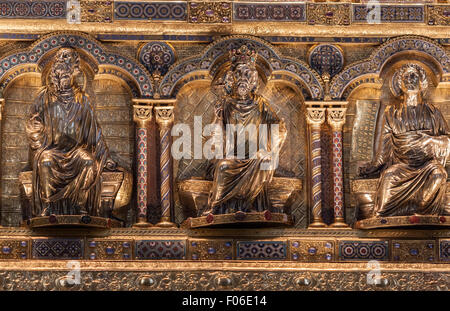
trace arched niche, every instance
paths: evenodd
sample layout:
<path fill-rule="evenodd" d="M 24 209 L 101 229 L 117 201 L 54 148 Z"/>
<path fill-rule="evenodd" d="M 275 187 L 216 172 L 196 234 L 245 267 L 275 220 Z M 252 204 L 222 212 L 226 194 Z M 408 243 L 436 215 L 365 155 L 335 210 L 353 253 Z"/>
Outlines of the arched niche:
<path fill-rule="evenodd" d="M 33 63 L 19 64 L 0 77 L 4 100 L 2 107 L 1 138 L 1 172 L 0 170 L 2 224 L 6 226 L 19 226 L 22 217 L 20 205 L 18 176 L 21 171 L 29 170 L 29 151 L 27 137 L 25 131 L 25 121 L 29 117 L 30 109 L 40 89 L 46 83 L 51 64 L 51 61 L 59 47 L 54 48 L 49 50 Z M 85 86 L 85 90 L 94 109 L 112 158 L 129 171 L 133 171 L 134 160 L 134 141 L 135 129 L 132 116 L 132 98 L 141 97 L 139 86 L 133 79 L 131 75 L 115 65 L 105 64 L 99 64 L 96 58 L 84 49 L 76 46 L 74 47 L 80 55 L 81 78 Z M 31 51 L 42 45 L 48 38 L 38 43 L 34 44 Z M 128 218 L 131 222 L 131 214 Z"/>
<path fill-rule="evenodd" d="M 309 65 L 302 61 L 284 56 L 274 47 L 269 43 L 256 37 L 235 35 L 235 36 L 224 37 L 212 43 L 206 47 L 202 53 L 179 61 L 172 65 L 169 70 L 160 83 L 159 90 L 161 96 L 174 99 L 185 84 L 198 80 L 213 80 L 228 60 L 229 51 L 239 47 L 244 44 L 249 46 L 257 52 L 257 62 L 261 76 L 265 76 L 267 80 L 274 79 L 289 81 L 298 87 L 304 89 L 303 93 L 310 99 L 317 100 L 324 97 L 323 82 L 318 73 L 309 67 Z"/>
<path fill-rule="evenodd" d="M 285 121 L 288 135 L 280 153 L 279 165 L 275 172 L 275 177 L 289 177 L 301 179 L 305 183 L 307 156 L 308 152 L 307 147 L 305 112 L 304 98 L 300 87 L 290 80 L 277 79 L 266 76 L 264 62 L 257 62 L 257 68 L 260 78 L 259 86 L 257 92 L 269 101 L 271 108 Z M 206 159 L 194 159 L 194 117 L 201 118 L 202 125 L 210 124 L 214 118 L 214 107 L 220 99 L 221 93 L 220 86 L 224 75 L 229 69 L 229 61 L 223 60 L 220 67 L 215 68 L 215 75 L 187 82 L 182 85 L 176 94 L 176 105 L 174 109 L 175 120 L 173 125 L 185 124 L 189 126 L 192 136 L 190 153 L 191 159 L 174 160 L 174 185 L 181 181 L 194 178 L 212 180 L 211 170 L 213 162 Z M 290 213 L 294 216 L 296 228 L 303 228 L 307 227 L 306 187 L 303 187 L 302 192 L 296 198 L 290 208 Z M 183 208 L 180 202 L 176 187 L 174 187 L 175 211 L 176 222 L 180 223 L 188 216 L 195 216 L 183 214 Z M 205 141 L 210 137 L 205 137 L 202 141 L 202 147 Z M 172 138 L 176 140 L 177 136 Z"/>
<path fill-rule="evenodd" d="M 410 63 L 418 64 L 425 70 L 429 83 L 428 91 L 424 100 L 431 102 L 440 109 L 446 119 L 450 121 L 450 89 L 448 83 L 442 82 L 446 74 L 446 62 L 438 62 L 439 58 L 424 51 L 411 49 L 403 49 L 389 55 L 385 58 L 377 72 L 362 74 L 342 89 L 342 97 L 348 101 L 346 120 L 344 128 L 344 145 L 350 146 L 344 149 L 344 162 L 345 198 L 349 205 L 348 222 L 352 223 L 357 217 L 352 209 L 355 205 L 354 198 L 351 194 L 350 182 L 357 177 L 359 167 L 364 163 L 372 160 L 380 141 L 384 111 L 388 106 L 397 104 L 402 100 L 402 96 L 393 91 L 392 79 L 401 66 Z M 381 51 L 389 46 L 389 42 L 377 50 L 373 55 L 384 55 Z M 445 59 L 445 55 L 440 55 L 440 59 Z"/>

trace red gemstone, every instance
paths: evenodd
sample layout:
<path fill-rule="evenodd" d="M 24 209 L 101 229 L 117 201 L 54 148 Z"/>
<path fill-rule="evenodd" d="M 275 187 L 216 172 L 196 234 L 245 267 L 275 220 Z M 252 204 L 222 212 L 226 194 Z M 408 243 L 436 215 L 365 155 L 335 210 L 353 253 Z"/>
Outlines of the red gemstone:
<path fill-rule="evenodd" d="M 442 216 L 439 218 L 439 219 L 441 223 L 445 223 L 446 221 L 446 217 Z"/>
<path fill-rule="evenodd" d="M 270 211 L 268 210 L 267 209 L 264 213 L 264 218 L 268 221 L 272 219 L 272 215 Z"/>
<path fill-rule="evenodd" d="M 52 223 L 57 223 L 57 219 L 56 215 L 50 215 L 49 218 L 49 222 Z"/>
<path fill-rule="evenodd" d="M 410 223 L 415 224 L 420 222 L 420 217 L 413 215 L 415 216 L 411 216 L 409 219 Z"/>
<path fill-rule="evenodd" d="M 239 211 L 235 213 L 235 219 L 240 221 L 244 219 L 245 219 L 246 215 L 246 213 L 241 211 Z"/>
<path fill-rule="evenodd" d="M 212 223 L 214 221 L 214 217 L 213 214 L 208 214 L 206 218 L 206 220 L 208 223 Z"/>

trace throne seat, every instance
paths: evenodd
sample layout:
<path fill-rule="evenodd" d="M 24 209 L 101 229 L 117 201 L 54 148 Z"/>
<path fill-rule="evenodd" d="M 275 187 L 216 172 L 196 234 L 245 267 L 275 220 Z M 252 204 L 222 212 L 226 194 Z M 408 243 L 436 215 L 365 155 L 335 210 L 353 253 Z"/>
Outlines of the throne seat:
<path fill-rule="evenodd" d="M 101 179 L 101 190 L 100 194 L 101 200 L 100 209 L 97 216 L 108 218 L 114 216 L 120 219 L 124 219 L 126 211 L 124 208 L 130 202 L 132 186 L 132 178 L 131 174 L 125 171 L 117 171 L 115 172 L 102 172 Z M 32 171 L 27 171 L 19 173 L 19 181 L 21 185 L 20 189 L 21 193 L 21 200 L 23 216 L 24 220 L 32 218 L 31 212 L 32 186 Z"/>
<path fill-rule="evenodd" d="M 191 178 L 193 179 L 184 180 L 178 183 L 180 201 L 183 206 L 183 210 L 185 218 L 190 217 L 196 217 L 200 215 L 203 210 L 207 207 L 208 198 L 213 182 L 203 179 Z M 294 199 L 296 193 L 302 190 L 302 180 L 294 178 L 280 177 L 274 177 L 270 183 L 268 191 L 269 199 L 273 207 L 279 210 L 285 211 L 290 205 Z"/>
<path fill-rule="evenodd" d="M 377 187 L 379 179 L 357 179 L 351 181 L 351 191 L 356 201 L 356 206 L 359 210 L 360 216 L 359 218 L 363 219 L 371 217 L 371 211 L 373 210 Z M 444 198 L 445 209 L 450 212 L 450 180 L 447 180 L 447 185 L 445 199 Z"/>

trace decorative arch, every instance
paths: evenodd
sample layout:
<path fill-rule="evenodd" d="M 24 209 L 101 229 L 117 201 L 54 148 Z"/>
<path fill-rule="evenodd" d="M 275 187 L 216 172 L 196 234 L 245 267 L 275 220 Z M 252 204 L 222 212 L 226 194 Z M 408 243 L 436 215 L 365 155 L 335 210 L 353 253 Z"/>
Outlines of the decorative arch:
<path fill-rule="evenodd" d="M 346 90 L 350 87 L 355 87 L 355 83 L 358 84 L 362 81 L 366 80 L 366 76 L 371 81 L 374 77 L 378 78 L 385 64 L 391 59 L 400 53 L 407 51 L 414 51 L 433 59 L 436 64 L 439 64 L 440 70 L 444 76 L 450 75 L 450 57 L 443 48 L 437 43 L 429 38 L 417 36 L 403 36 L 390 39 L 374 51 L 368 59 L 350 65 L 332 79 L 330 89 L 331 98 L 340 99 L 349 94 Z"/>
<path fill-rule="evenodd" d="M 123 80 L 128 84 L 137 92 L 136 96 L 145 97 L 152 97 L 154 82 L 150 75 L 143 65 L 128 57 L 115 53 L 111 53 L 98 41 L 83 33 L 75 32 L 56 32 L 43 37 L 33 44 L 28 50 L 9 55 L 0 60 L 0 91 L 3 91 L 12 80 L 23 73 L 30 72 L 37 72 L 40 70 L 38 66 L 47 54 L 63 46 L 73 47 L 81 50 L 92 59 L 90 63 L 95 64 L 95 71 L 99 74 L 111 74 L 116 76 Z"/>
<path fill-rule="evenodd" d="M 211 81 L 222 65 L 228 61 L 228 51 L 244 44 L 248 44 L 257 51 L 258 55 L 257 63 L 262 72 L 268 80 L 273 78 L 277 79 L 283 76 L 289 76 L 291 82 L 306 89 L 312 99 L 319 99 L 323 97 L 323 88 L 322 81 L 318 74 L 305 63 L 301 61 L 288 58 L 283 58 L 279 52 L 267 42 L 258 38 L 245 36 L 229 36 L 214 42 L 204 49 L 202 54 L 183 60 L 172 65 L 160 84 L 160 92 L 163 97 L 175 97 L 183 85 L 195 80 L 206 80 Z"/>

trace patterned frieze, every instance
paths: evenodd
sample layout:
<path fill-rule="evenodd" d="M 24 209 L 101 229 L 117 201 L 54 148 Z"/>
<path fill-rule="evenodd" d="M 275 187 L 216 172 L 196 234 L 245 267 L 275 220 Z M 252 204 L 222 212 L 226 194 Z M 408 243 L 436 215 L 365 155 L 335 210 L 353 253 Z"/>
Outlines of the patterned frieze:
<path fill-rule="evenodd" d="M 30 239 L 23 239 L 19 240 L 13 239 L 0 239 L 0 260 L 7 259 L 29 259 Z"/>
<path fill-rule="evenodd" d="M 307 3 L 307 23 L 311 25 L 328 25 L 333 26 L 350 25 L 351 21 L 351 4 L 347 3 L 332 3 Z"/>
<path fill-rule="evenodd" d="M 188 21 L 192 23 L 222 23 L 226 24 L 232 22 L 232 4 L 229 2 L 212 2 L 210 1 L 200 2 L 194 1 L 196 2 L 189 2 L 188 6 L 189 8 L 188 13 L 189 11 Z"/>
<path fill-rule="evenodd" d="M 144 260 L 170 260 L 168 259 L 179 260 L 186 259 L 186 240 L 135 240 L 135 259 Z"/>
<path fill-rule="evenodd" d="M 437 249 L 436 244 L 434 240 L 391 240 L 392 258 L 392 262 L 433 262 L 437 260 Z"/>
<path fill-rule="evenodd" d="M 241 2 L 235 2 L 233 5 L 233 17 L 234 21 L 271 21 L 280 22 L 284 21 L 295 22 L 302 22 L 306 21 L 306 8 L 305 3 L 263 3 Z"/>
<path fill-rule="evenodd" d="M 447 262 L 450 261 L 450 240 L 448 239 L 443 239 L 439 240 L 439 260 L 443 262 Z"/>
<path fill-rule="evenodd" d="M 130 240 L 122 240 L 100 239 L 88 239 L 86 245 L 86 250 L 85 250 L 87 258 L 91 260 L 131 260 L 133 257 L 133 252 L 132 247 L 134 242 Z"/>
<path fill-rule="evenodd" d="M 380 1 L 380 5 L 374 6 L 371 2 L 351 3 L 353 1 L 343 1 L 339 3 L 304 2 L 280 2 L 274 3 L 258 1 L 148 1 L 126 1 L 91 0 L 87 1 L 73 1 L 79 4 L 81 23 L 109 23 L 122 20 L 157 21 L 176 21 L 192 23 L 212 23 L 229 24 L 233 22 L 296 22 L 317 25 L 345 25 L 367 23 L 417 23 L 429 25 L 449 25 L 449 4 L 439 4 L 432 1 L 417 3 L 395 3 L 395 1 Z M 16 1 L 0 0 L 0 18 L 31 19 L 66 19 L 67 13 L 73 9 L 67 7 L 67 1 L 57 0 Z"/>
<path fill-rule="evenodd" d="M 188 239 L 188 254 L 187 259 L 198 260 L 230 260 L 234 259 L 234 244 L 233 240 L 229 239 Z"/>
<path fill-rule="evenodd" d="M 215 261 L 195 262 L 190 261 L 173 263 L 165 261 L 155 262 L 108 262 L 90 261 L 83 263 L 80 273 L 80 284 L 75 285 L 64 280 L 68 275 L 67 261 L 37 262 L 12 262 L 5 262 L 1 274 L 0 290 L 10 291 L 17 290 L 68 290 L 72 291 L 101 290 L 115 291 L 124 290 L 155 291 L 210 291 L 214 290 L 259 291 L 363 291 L 438 291 L 448 291 L 450 273 L 448 265 L 424 264 L 400 264 L 380 263 L 380 284 L 374 284 L 367 281 L 368 270 L 367 263 L 304 263 L 300 265 L 295 262 L 237 262 L 225 265 L 218 265 Z M 179 309 L 179 300 L 169 299 L 164 306 L 170 310 Z"/>
<path fill-rule="evenodd" d="M 241 260 L 287 260 L 287 241 L 283 240 L 279 241 L 240 241 L 236 242 L 236 259 Z"/>
<path fill-rule="evenodd" d="M 32 239 L 32 249 L 31 251 L 32 259 L 83 259 L 84 255 L 84 239 L 70 238 L 49 238 L 45 239 Z"/>
<path fill-rule="evenodd" d="M 385 240 L 339 240 L 338 243 L 338 251 L 339 261 L 366 261 L 370 260 L 389 261 L 390 257 L 389 248 L 389 241 Z"/>
<path fill-rule="evenodd" d="M 154 20 L 171 21 L 186 21 L 187 17 L 187 2 L 167 2 L 138 2 L 116 1 L 114 3 L 115 8 L 114 13 L 114 20 L 145 20 L 150 21 Z"/>
<path fill-rule="evenodd" d="M 207 238 L 201 235 L 197 237 L 190 237 L 186 235 L 174 236 L 173 229 L 158 229 L 151 230 L 157 235 L 133 235 L 105 237 L 87 237 L 83 238 L 67 237 L 49 238 L 20 236 L 16 238 L 11 237 L 0 239 L 0 262 L 11 260 L 23 260 L 34 259 L 55 261 L 59 260 L 118 261 L 128 260 L 132 261 L 185 260 L 191 261 L 216 260 L 231 262 L 235 260 L 286 261 L 307 263 L 356 262 L 368 262 L 374 260 L 399 264 L 408 263 L 448 263 L 450 259 L 450 241 L 447 237 L 442 239 L 412 238 L 414 234 L 403 235 L 399 238 L 393 238 L 394 234 L 390 231 L 391 238 L 377 239 L 350 237 L 343 239 L 336 229 L 328 229 L 317 230 L 317 236 L 289 236 L 285 239 L 274 238 L 270 239 L 264 238 L 239 240 L 237 236 Z M 163 234 L 165 230 L 171 231 L 170 235 Z M 352 235 L 350 230 L 344 230 L 347 234 Z M 142 230 L 134 227 L 131 231 Z M 334 233 L 327 237 L 326 232 Z"/>
<path fill-rule="evenodd" d="M 2 0 L 0 3 L 0 18 L 30 19 L 65 19 L 67 11 L 66 10 L 66 5 L 67 1 L 44 0 L 34 1 L 20 1 Z"/>
<path fill-rule="evenodd" d="M 364 4 L 353 4 L 353 22 L 356 23 L 423 23 L 425 19 L 425 9 L 423 5 L 381 5 L 377 6 Z"/>
<path fill-rule="evenodd" d="M 80 1 L 81 13 L 81 22 L 86 22 L 109 23 L 113 22 L 114 6 L 114 1 L 112 0 L 110 1 Z"/>
<path fill-rule="evenodd" d="M 290 252 L 289 260 L 295 261 L 306 262 L 331 262 L 336 261 L 335 253 L 335 249 L 336 243 L 334 239 L 325 240 L 307 239 L 290 239 L 289 242 Z"/>
<path fill-rule="evenodd" d="M 427 11 L 426 18 L 426 24 L 428 25 L 432 25 L 449 26 L 450 24 L 450 5 L 427 5 L 426 7 Z"/>

